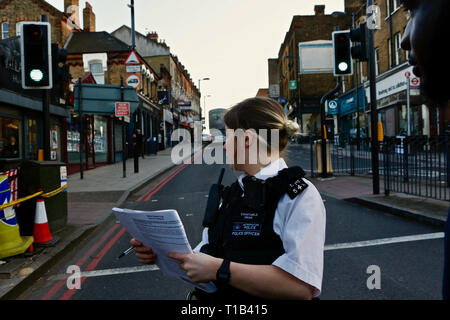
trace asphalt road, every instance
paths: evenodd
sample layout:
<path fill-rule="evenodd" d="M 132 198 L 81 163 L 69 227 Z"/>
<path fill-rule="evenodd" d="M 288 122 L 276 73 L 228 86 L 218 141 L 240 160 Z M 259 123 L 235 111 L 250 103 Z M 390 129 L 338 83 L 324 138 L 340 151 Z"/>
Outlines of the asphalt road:
<path fill-rule="evenodd" d="M 321 300 L 424 299 L 441 299 L 441 286 L 443 266 L 443 247 L 442 230 L 341 200 L 324 197 L 327 215 L 325 262 Z M 19 299 L 82 300 L 184 300 L 191 287 L 183 282 L 165 277 L 161 271 L 143 271 L 134 254 L 117 261 L 118 254 L 129 247 L 130 235 L 112 218 L 106 227 L 82 242 L 78 247 L 23 294 Z M 188 238 L 193 248 L 200 242 L 202 230 L 201 225 L 210 185 L 217 181 L 220 170 L 225 165 L 188 165 L 175 168 L 133 195 L 123 207 L 142 210 L 176 209 L 185 226 Z M 82 272 L 90 272 L 86 278 L 82 278 L 81 289 L 70 291 L 67 287 L 67 268 L 72 265 L 80 266 Z M 301 164 L 308 172 L 309 166 L 309 153 L 292 145 L 285 156 L 289 165 Z M 367 273 L 370 266 L 378 266 L 381 288 L 370 290 L 366 284 L 373 273 Z M 230 185 L 238 176 L 228 168 L 223 182 Z M 422 235 L 432 239 L 419 240 Z M 339 244 L 350 244 L 342 249 Z M 435 238 L 427 236 L 438 233 Z"/>

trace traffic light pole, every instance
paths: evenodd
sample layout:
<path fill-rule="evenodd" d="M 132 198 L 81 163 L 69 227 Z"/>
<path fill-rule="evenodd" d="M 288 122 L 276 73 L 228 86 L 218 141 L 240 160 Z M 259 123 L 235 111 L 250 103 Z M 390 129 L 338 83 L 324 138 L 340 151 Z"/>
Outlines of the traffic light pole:
<path fill-rule="evenodd" d="M 43 89 L 42 92 L 42 99 L 43 121 L 43 139 L 44 159 L 45 161 L 49 161 L 51 160 L 50 149 L 50 123 L 49 119 L 50 115 L 49 109 L 50 103 L 49 98 L 50 100 L 49 90 L 47 89 Z M 45 15 L 41 15 L 41 22 L 48 22 L 48 17 Z M 49 63 L 51 62 L 50 60 Z"/>
<path fill-rule="evenodd" d="M 50 96 L 49 94 L 49 90 L 43 88 L 42 93 L 42 97 L 43 119 L 43 138 L 44 160 L 47 161 L 51 161 L 50 148 L 50 130 L 49 111 L 49 107 L 50 103 L 49 100 Z"/>
<path fill-rule="evenodd" d="M 371 108 L 371 127 L 372 137 L 371 141 L 372 157 L 373 190 L 373 193 L 376 195 L 380 194 L 379 160 L 379 153 L 378 130 L 378 113 L 377 106 L 376 83 L 375 65 L 374 46 L 374 34 L 373 29 L 369 28 L 368 31 L 368 56 L 369 66 L 370 86 Z M 373 5 L 373 0 L 367 0 L 367 8 Z"/>
<path fill-rule="evenodd" d="M 328 177 L 328 173 L 327 152 L 326 126 L 325 113 L 325 102 L 336 93 L 341 89 L 342 85 L 341 77 L 337 77 L 338 82 L 335 88 L 331 91 L 326 94 L 322 97 L 320 102 L 321 112 L 321 124 L 322 130 L 321 128 L 322 136 L 322 142 L 321 146 L 322 150 L 321 154 L 322 162 L 322 178 L 325 179 Z"/>

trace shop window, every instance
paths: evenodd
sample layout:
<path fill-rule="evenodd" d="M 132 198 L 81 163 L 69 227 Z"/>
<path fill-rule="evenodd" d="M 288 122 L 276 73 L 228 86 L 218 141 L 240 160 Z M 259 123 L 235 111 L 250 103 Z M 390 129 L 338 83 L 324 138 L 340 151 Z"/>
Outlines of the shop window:
<path fill-rule="evenodd" d="M 38 138 L 38 134 L 39 130 L 38 121 L 34 119 L 28 119 L 27 122 L 27 127 L 26 148 L 26 158 L 32 160 L 38 160 L 38 149 L 39 151 L 38 142 L 39 144 Z"/>
<path fill-rule="evenodd" d="M 9 23 L 7 22 L 3 22 L 1 25 L 2 38 L 0 39 L 5 39 L 9 38 Z"/>
<path fill-rule="evenodd" d="M 103 163 L 108 162 L 108 122 L 107 118 L 99 116 L 94 116 L 94 143 L 95 159 L 96 163 Z"/>
<path fill-rule="evenodd" d="M 79 125 L 75 124 L 74 124 L 72 125 L 71 125 L 67 133 L 67 148 L 69 163 L 79 163 L 80 161 L 80 154 L 79 156 L 80 148 L 80 134 Z M 78 119 L 74 119 L 76 120 L 71 120 L 73 121 L 78 122 Z"/>
<path fill-rule="evenodd" d="M 15 119 L 0 117 L 0 158 L 20 158 L 21 153 L 20 144 L 20 121 Z"/>
<path fill-rule="evenodd" d="M 50 159 L 53 161 L 61 161 L 62 157 L 61 156 L 61 147 L 60 149 L 61 141 L 61 132 L 60 127 L 56 125 L 52 125 L 50 128 L 50 155 Z"/>

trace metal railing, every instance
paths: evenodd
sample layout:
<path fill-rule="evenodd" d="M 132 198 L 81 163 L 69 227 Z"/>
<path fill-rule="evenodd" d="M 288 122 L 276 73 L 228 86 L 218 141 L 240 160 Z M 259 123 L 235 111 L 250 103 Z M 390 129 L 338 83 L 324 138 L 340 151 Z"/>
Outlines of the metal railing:
<path fill-rule="evenodd" d="M 379 155 L 381 183 L 384 187 L 384 191 L 387 196 L 392 192 L 404 193 L 433 199 L 450 201 L 450 173 L 448 169 L 449 159 L 449 137 L 450 133 L 448 130 L 445 136 L 438 136 L 386 137 L 379 145 L 380 151 Z M 369 138 L 362 138 L 358 143 L 355 138 L 348 141 L 341 139 L 336 139 L 330 143 L 331 170 L 332 174 L 372 175 L 372 163 L 371 142 Z M 311 171 L 312 176 L 316 175 L 318 171 L 313 164 L 316 155 L 311 138 Z"/>
<path fill-rule="evenodd" d="M 430 137 L 422 136 L 399 138 L 386 138 L 382 144 L 383 166 L 384 184 L 385 194 L 389 195 L 390 192 L 400 192 L 424 197 L 450 201 L 450 188 L 448 167 L 449 159 L 449 135 L 444 136 L 438 136 Z"/>

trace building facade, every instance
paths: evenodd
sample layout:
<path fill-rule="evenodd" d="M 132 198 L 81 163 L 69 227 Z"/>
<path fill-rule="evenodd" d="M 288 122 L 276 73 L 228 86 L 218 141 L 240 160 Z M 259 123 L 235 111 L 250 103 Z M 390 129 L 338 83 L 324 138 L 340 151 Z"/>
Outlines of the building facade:
<path fill-rule="evenodd" d="M 193 129 L 193 123 L 200 120 L 200 102 L 201 96 L 199 90 L 194 84 L 189 73 L 178 57 L 171 53 L 170 47 L 163 41 L 161 40 L 156 32 L 152 32 L 145 35 L 135 31 L 135 36 L 136 50 L 143 56 L 145 60 L 158 74 L 161 79 L 158 85 L 159 94 L 161 98 L 160 101 L 163 108 L 164 143 L 167 147 L 172 145 L 171 138 L 172 132 L 177 128 L 186 128 Z M 111 34 L 117 38 L 128 44 L 131 44 L 131 29 L 126 26 L 122 26 Z"/>
<path fill-rule="evenodd" d="M 290 118 L 297 120 L 301 128 L 301 132 L 308 134 L 318 134 L 320 131 L 320 100 L 323 95 L 328 92 L 336 86 L 336 79 L 332 73 L 306 74 L 300 74 L 299 63 L 299 43 L 320 40 L 331 40 L 332 33 L 335 29 L 342 30 L 349 29 L 351 22 L 351 17 L 347 15 L 325 15 L 325 6 L 321 5 L 315 5 L 315 15 L 302 15 L 294 16 L 289 29 L 285 36 L 284 40 L 280 47 L 277 59 L 269 59 L 269 83 L 272 88 L 270 95 L 272 97 L 276 96 L 279 87 L 279 101 L 284 104 Z M 347 6 L 351 3 L 346 1 L 346 11 L 349 10 Z M 277 65 L 278 71 L 275 70 L 275 65 Z"/>
<path fill-rule="evenodd" d="M 0 7 L 0 148 L 0 161 L 3 166 L 12 166 L 24 159 L 36 160 L 41 159 L 44 146 L 45 135 L 50 134 L 49 160 L 67 162 L 67 130 L 70 111 L 66 84 L 59 80 L 54 68 L 53 78 L 55 79 L 53 86 L 49 93 L 50 110 L 49 123 L 49 132 L 44 132 L 43 95 L 42 90 L 23 90 L 21 84 L 21 58 L 19 33 L 20 23 L 25 22 L 40 21 L 43 15 L 51 26 L 51 42 L 61 48 L 73 32 L 83 31 L 81 27 L 72 20 L 73 15 L 61 12 L 43 0 L 0 0 Z M 75 8 L 74 4 L 78 5 L 78 1 L 66 1 L 65 5 Z"/>
<path fill-rule="evenodd" d="M 449 115 L 445 111 L 447 106 L 438 106 L 431 103 L 421 94 L 420 85 L 421 80 L 413 74 L 412 69 L 408 62 L 408 52 L 401 49 L 401 44 L 409 19 L 408 12 L 404 11 L 399 0 L 375 0 L 374 4 L 380 8 L 380 27 L 374 30 L 374 42 L 375 70 L 377 85 L 377 97 L 378 121 L 382 123 L 385 136 L 429 136 L 444 135 L 449 122 Z M 355 90 L 357 82 L 359 90 L 365 91 L 367 105 L 365 109 L 360 108 L 359 119 L 363 131 L 370 135 L 370 109 L 372 105 L 370 95 L 368 66 L 367 62 L 359 62 L 358 67 L 358 74 L 353 78 L 357 81 L 353 82 L 350 90 Z M 341 130 L 345 137 L 348 138 L 348 128 L 356 129 L 356 121 L 358 117 L 355 106 L 351 114 L 340 114 Z M 362 9 L 360 14 L 356 18 L 357 25 L 365 20 L 366 9 Z M 364 6 L 366 1 L 354 1 L 357 8 Z M 343 96 L 349 94 L 344 92 Z"/>

